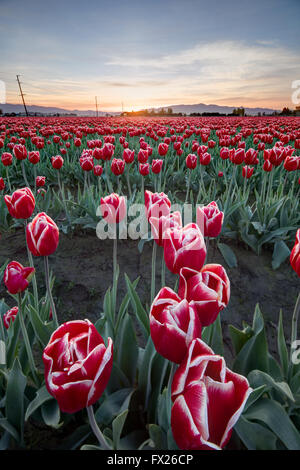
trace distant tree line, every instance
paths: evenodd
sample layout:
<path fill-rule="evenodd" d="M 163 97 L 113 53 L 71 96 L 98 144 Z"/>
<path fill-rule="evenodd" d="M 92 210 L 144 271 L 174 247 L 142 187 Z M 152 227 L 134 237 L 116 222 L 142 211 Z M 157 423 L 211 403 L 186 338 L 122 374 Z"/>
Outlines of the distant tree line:
<path fill-rule="evenodd" d="M 162 108 L 158 110 L 156 109 L 145 109 L 137 111 L 132 111 L 130 112 L 126 111 L 122 113 L 121 112 L 121 116 L 172 116 L 186 116 L 186 114 L 184 113 L 174 113 L 172 108 Z"/>

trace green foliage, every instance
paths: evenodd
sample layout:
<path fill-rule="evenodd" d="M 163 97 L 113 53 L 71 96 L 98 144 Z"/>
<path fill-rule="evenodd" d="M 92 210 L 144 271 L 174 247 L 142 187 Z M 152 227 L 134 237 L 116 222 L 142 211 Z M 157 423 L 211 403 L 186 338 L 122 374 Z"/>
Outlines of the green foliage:
<path fill-rule="evenodd" d="M 230 326 L 230 332 L 236 355 L 233 365 L 233 371 L 246 376 L 253 390 L 246 407 L 235 428 L 238 435 L 248 449 L 281 449 L 300 450 L 300 434 L 296 424 L 299 420 L 300 402 L 298 391 L 300 387 L 300 368 L 289 361 L 288 348 L 284 337 L 281 311 L 279 316 L 277 341 L 279 362 L 270 354 L 267 343 L 263 316 L 257 304 L 254 315 L 252 327 L 245 324 L 243 331 Z"/>

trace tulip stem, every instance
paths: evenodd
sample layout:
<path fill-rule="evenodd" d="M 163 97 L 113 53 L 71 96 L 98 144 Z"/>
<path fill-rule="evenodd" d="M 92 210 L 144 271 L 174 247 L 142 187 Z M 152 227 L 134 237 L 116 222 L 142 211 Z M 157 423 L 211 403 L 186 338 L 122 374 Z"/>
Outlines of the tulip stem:
<path fill-rule="evenodd" d="M 117 192 L 120 196 L 121 192 L 121 180 L 120 176 L 117 176 Z"/>
<path fill-rule="evenodd" d="M 103 192 L 102 187 L 101 181 L 101 177 L 98 177 L 98 186 L 99 198 L 102 197 Z"/>
<path fill-rule="evenodd" d="M 3 321 L 0 321 L 0 339 L 5 342 L 5 335 L 4 330 Z M 0 353 L 1 351 L 1 343 L 0 345 Z M 1 365 L 1 361 L 0 363 Z"/>
<path fill-rule="evenodd" d="M 268 183 L 267 193 L 265 202 L 264 207 L 264 217 L 263 224 L 265 227 L 267 217 L 269 210 L 269 206 L 267 206 L 267 203 L 269 203 L 269 200 L 271 196 L 270 192 L 271 192 L 273 184 L 273 180 L 274 170 L 273 168 L 272 171 L 270 173 L 270 177 Z"/>
<path fill-rule="evenodd" d="M 247 180 L 246 174 L 245 173 L 243 188 L 243 197 L 245 197 L 246 190 L 246 186 Z"/>
<path fill-rule="evenodd" d="M 26 185 L 26 186 L 30 188 L 30 186 L 28 182 L 25 169 L 24 162 L 22 159 L 21 163 L 21 167 L 24 180 L 24 181 Z"/>
<path fill-rule="evenodd" d="M 157 245 L 155 241 L 153 240 L 152 259 L 152 268 L 151 287 L 151 305 L 153 301 L 155 296 L 155 290 L 156 272 L 156 259 Z"/>
<path fill-rule="evenodd" d="M 21 293 L 18 293 L 18 314 L 22 333 L 28 358 L 29 363 L 33 378 L 35 383 L 38 384 L 37 376 L 36 373 L 36 369 L 32 353 L 31 347 L 28 336 L 24 320 L 22 308 L 22 298 Z"/>
<path fill-rule="evenodd" d="M 191 171 L 193 170 L 189 170 L 188 179 L 186 194 L 185 204 L 186 202 L 187 204 L 189 197 L 190 184 L 191 180 Z"/>
<path fill-rule="evenodd" d="M 161 263 L 161 287 L 163 288 L 165 285 L 165 267 L 164 252 L 162 248 Z"/>
<path fill-rule="evenodd" d="M 167 406 L 167 411 L 169 420 L 170 422 L 171 416 L 171 410 L 172 404 L 171 395 L 171 391 L 172 383 L 176 368 L 176 364 L 175 363 L 171 363 L 170 375 L 169 376 L 167 390 L 167 395 L 168 399 Z"/>
<path fill-rule="evenodd" d="M 11 185 L 10 181 L 8 167 L 6 167 L 6 174 L 9 190 L 11 194 L 12 191 Z"/>
<path fill-rule="evenodd" d="M 58 183 L 60 191 L 63 204 L 65 212 L 65 214 L 68 220 L 70 226 L 71 223 L 67 208 L 66 203 L 66 202 L 63 189 L 60 178 L 60 174 L 58 171 Z"/>
<path fill-rule="evenodd" d="M 87 173 L 85 170 L 84 175 L 84 188 L 83 192 L 85 195 L 87 188 Z"/>
<path fill-rule="evenodd" d="M 209 252 L 209 238 L 208 236 L 204 238 L 206 238 L 206 258 L 205 263 L 208 264 L 209 258 L 208 254 Z"/>
<path fill-rule="evenodd" d="M 292 323 L 291 342 L 291 346 L 293 347 L 294 340 L 295 342 L 297 338 L 297 329 L 298 319 L 300 311 L 300 293 L 299 293 L 295 306 L 292 318 Z"/>
<path fill-rule="evenodd" d="M 35 308 L 38 314 L 39 314 L 39 304 L 38 293 L 36 277 L 35 271 L 32 278 L 32 280 L 33 288 L 35 304 Z M 33 258 L 28 246 L 26 236 L 26 230 L 28 222 L 29 221 L 25 220 L 25 233 L 26 245 L 29 263 L 30 267 L 32 267 L 34 268 Z"/>
<path fill-rule="evenodd" d="M 37 174 L 36 167 L 34 164 L 34 192 L 36 195 L 36 188 L 37 190 L 36 181 Z"/>
<path fill-rule="evenodd" d="M 126 175 L 128 190 L 130 200 L 132 196 L 132 193 L 130 183 L 129 168 L 128 164 L 126 170 Z"/>
<path fill-rule="evenodd" d="M 46 286 L 49 300 L 52 311 L 52 314 L 54 321 L 55 326 L 56 328 L 60 325 L 58 323 L 56 310 L 54 302 L 51 291 L 50 283 L 49 268 L 48 256 L 44 256 L 44 264 L 45 272 Z"/>
<path fill-rule="evenodd" d="M 113 304 L 113 308 L 114 316 L 116 311 L 117 297 L 117 291 L 118 271 L 117 258 L 118 238 L 118 224 L 116 224 L 115 227 L 115 236 L 113 242 L 113 285 L 112 290 L 113 300 L 112 298 Z"/>
<path fill-rule="evenodd" d="M 141 188 L 142 201 L 144 204 L 144 178 L 145 177 L 141 176 L 142 181 Z"/>
<path fill-rule="evenodd" d="M 233 172 L 232 175 L 229 186 L 228 191 L 226 197 L 226 199 L 223 212 L 224 212 L 224 218 L 226 217 L 227 207 L 228 207 L 229 199 L 231 199 L 232 194 L 231 193 L 232 186 L 235 181 L 237 168 L 237 165 L 234 164 Z"/>
<path fill-rule="evenodd" d="M 87 409 L 87 411 L 89 422 L 93 432 L 97 438 L 100 445 L 104 450 L 112 450 L 110 446 L 107 443 L 104 436 L 96 422 L 93 406 L 89 406 L 85 409 Z"/>
<path fill-rule="evenodd" d="M 107 183 L 108 190 L 111 194 L 113 191 L 110 181 L 109 174 L 109 170 L 110 172 L 108 161 L 106 161 L 105 164 L 105 171 Z"/>
<path fill-rule="evenodd" d="M 117 266 L 117 244 L 118 246 L 117 239 L 117 232 L 115 235 L 113 246 L 113 266 L 114 280 L 116 276 Z"/>
<path fill-rule="evenodd" d="M 265 170 L 263 176 L 262 191 L 261 196 L 262 206 L 264 205 L 265 201 L 266 184 L 267 176 L 266 178 L 266 173 Z"/>
<path fill-rule="evenodd" d="M 200 164 L 200 173 L 201 183 L 202 193 L 204 196 L 205 192 L 205 189 L 203 177 L 203 165 Z"/>

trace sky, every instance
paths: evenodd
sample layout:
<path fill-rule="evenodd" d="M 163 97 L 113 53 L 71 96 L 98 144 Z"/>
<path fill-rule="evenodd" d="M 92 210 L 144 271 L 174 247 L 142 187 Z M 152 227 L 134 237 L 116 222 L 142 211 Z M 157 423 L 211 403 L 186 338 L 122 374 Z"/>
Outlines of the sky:
<path fill-rule="evenodd" d="M 53 0 L 49 1 L 33 0 L 0 0 L 0 78 L 6 85 L 6 103 L 22 103 L 15 75 L 19 73 L 27 105 L 55 106 L 70 109 L 95 109 L 95 97 L 97 96 L 98 108 L 105 111 L 134 110 L 153 107 L 198 103 L 280 109 L 284 106 L 295 107 L 292 102 L 292 82 L 300 79 L 300 43 L 299 34 L 300 0 L 108 0 Z"/>

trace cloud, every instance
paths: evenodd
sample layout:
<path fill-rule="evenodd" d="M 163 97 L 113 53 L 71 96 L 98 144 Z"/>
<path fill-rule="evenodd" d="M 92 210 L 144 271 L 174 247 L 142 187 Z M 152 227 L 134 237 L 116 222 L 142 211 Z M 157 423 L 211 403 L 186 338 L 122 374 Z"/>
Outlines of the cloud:
<path fill-rule="evenodd" d="M 168 84 L 168 81 L 164 80 L 137 80 L 129 81 L 131 80 L 123 81 L 119 81 L 121 82 L 110 80 L 112 81 L 108 80 L 99 81 L 98 84 L 103 86 L 110 87 L 123 88 L 130 87 L 128 88 L 134 87 L 132 88 L 141 87 L 157 87 L 164 86 Z"/>
<path fill-rule="evenodd" d="M 241 79 L 284 71 L 288 73 L 299 69 L 300 55 L 284 47 L 269 41 L 260 41 L 253 44 L 248 44 L 238 41 L 217 41 L 213 42 L 196 44 L 194 47 L 169 54 L 150 58 L 126 56 L 112 58 L 107 61 L 107 65 L 122 67 L 130 67 L 142 69 L 153 69 L 171 73 L 189 70 L 192 72 L 200 72 L 207 80 L 212 79 L 232 79 L 232 77 Z"/>

